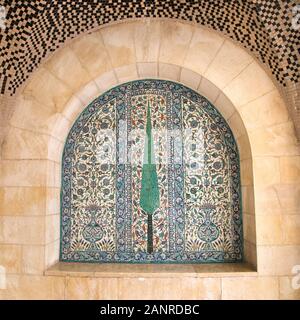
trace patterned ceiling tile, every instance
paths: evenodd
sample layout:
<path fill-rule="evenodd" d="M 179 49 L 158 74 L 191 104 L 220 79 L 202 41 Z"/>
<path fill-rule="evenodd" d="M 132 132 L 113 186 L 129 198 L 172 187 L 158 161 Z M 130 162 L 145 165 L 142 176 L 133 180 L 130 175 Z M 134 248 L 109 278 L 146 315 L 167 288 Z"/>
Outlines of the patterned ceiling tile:
<path fill-rule="evenodd" d="M 13 95 L 48 53 L 52 52 L 61 47 L 64 42 L 98 26 L 125 19 L 134 18 L 156 17 L 181 19 L 204 25 L 219 31 L 239 42 L 267 66 L 283 89 L 282 90 L 288 101 L 290 111 L 300 135 L 300 109 L 299 105 L 300 51 L 299 32 L 300 22 L 296 15 L 300 13 L 300 6 L 297 0 L 218 0 L 206 1 L 182 0 L 178 1 L 168 0 L 164 1 L 154 0 L 117 0 L 95 0 L 91 1 L 81 0 L 29 0 L 21 1 L 1 0 L 5 10 L 5 29 L 0 27 L 0 57 L 1 61 L 0 84 L 0 93 Z M 293 90 L 284 90 L 287 86 Z"/>

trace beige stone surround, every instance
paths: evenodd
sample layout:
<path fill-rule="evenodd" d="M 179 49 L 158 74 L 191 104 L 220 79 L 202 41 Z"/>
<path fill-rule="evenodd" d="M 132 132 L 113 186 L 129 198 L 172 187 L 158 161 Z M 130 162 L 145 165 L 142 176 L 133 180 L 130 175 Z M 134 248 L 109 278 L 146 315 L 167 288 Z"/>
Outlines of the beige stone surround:
<path fill-rule="evenodd" d="M 285 105 L 274 83 L 258 62 L 237 44 L 212 30 L 172 20 L 143 20 L 107 26 L 74 40 L 55 53 L 34 73 L 15 103 L 7 134 L 1 152 L 0 193 L 0 264 L 7 269 L 7 290 L 0 290 L 0 299 L 13 298 L 29 299 L 42 298 L 57 299 L 80 298 L 103 299 L 111 298 L 200 299 L 258 298 L 283 299 L 289 298 L 300 299 L 300 289 L 295 290 L 291 288 L 292 267 L 300 262 L 300 147 Z M 95 98 L 110 88 L 123 82 L 146 78 L 170 79 L 184 84 L 208 98 L 224 116 L 232 130 L 237 141 L 240 153 L 243 202 L 243 214 L 246 266 L 208 266 L 204 267 L 186 266 L 134 266 L 126 267 L 85 265 L 71 266 L 69 271 L 62 271 L 62 267 L 52 267 L 59 259 L 60 171 L 63 146 L 70 128 L 82 110 Z"/>

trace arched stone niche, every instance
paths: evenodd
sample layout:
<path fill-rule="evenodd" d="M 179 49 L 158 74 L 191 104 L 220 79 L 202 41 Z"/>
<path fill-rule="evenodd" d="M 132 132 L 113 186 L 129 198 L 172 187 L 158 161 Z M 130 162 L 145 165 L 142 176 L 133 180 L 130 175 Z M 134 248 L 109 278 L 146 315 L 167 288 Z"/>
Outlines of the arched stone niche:
<path fill-rule="evenodd" d="M 4 258 L 8 273 L 13 275 L 10 281 L 24 288 L 34 274 L 37 286 L 42 282 L 60 289 L 65 280 L 53 280 L 49 273 L 43 276 L 46 269 L 58 261 L 59 250 L 60 180 L 61 156 L 66 137 L 73 123 L 83 109 L 95 98 L 117 84 L 136 79 L 155 78 L 170 80 L 181 83 L 195 90 L 212 102 L 228 122 L 238 144 L 241 162 L 241 177 L 243 200 L 243 216 L 245 261 L 257 268 L 259 277 L 274 277 L 268 283 L 269 291 L 277 297 L 279 280 L 285 286 L 292 267 L 300 258 L 299 227 L 299 154 L 299 148 L 286 107 L 271 79 L 254 59 L 242 48 L 214 31 L 185 23 L 165 20 L 138 20 L 104 27 L 72 41 L 47 60 L 34 74 L 18 98 L 9 124 L 10 128 L 3 145 L 1 156 L 2 169 L 1 180 L 2 201 L 0 231 L 0 241 L 14 257 Z M 235 285 L 239 278 L 232 278 L 230 283 L 221 275 L 223 297 L 230 297 L 230 286 Z M 246 284 L 255 287 L 262 280 L 254 274 Z M 10 263 L 11 259 L 17 259 L 13 267 Z"/>

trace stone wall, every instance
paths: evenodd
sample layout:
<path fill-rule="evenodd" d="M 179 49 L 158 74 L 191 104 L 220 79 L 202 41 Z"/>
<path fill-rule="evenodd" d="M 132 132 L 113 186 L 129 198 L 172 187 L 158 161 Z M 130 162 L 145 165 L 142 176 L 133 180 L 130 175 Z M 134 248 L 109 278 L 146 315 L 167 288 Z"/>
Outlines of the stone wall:
<path fill-rule="evenodd" d="M 0 264 L 5 267 L 7 275 L 7 290 L 0 290 L 0 298 L 67 298 L 176 298 L 212 298 L 216 299 L 239 298 L 300 298 L 300 291 L 291 288 L 292 267 L 300 262 L 300 147 L 285 105 L 275 85 L 256 60 L 237 44 L 219 34 L 204 27 L 197 27 L 187 23 L 165 20 L 141 20 L 108 26 L 77 38 L 59 50 L 37 69 L 13 104 L 12 115 L 5 127 L 5 138 L 1 153 L 0 196 Z M 79 268 L 71 275 L 57 272 L 53 275 L 45 270 L 57 262 L 59 253 L 60 173 L 62 151 L 67 134 L 78 115 L 93 99 L 110 88 L 122 82 L 145 78 L 167 79 L 185 84 L 209 99 L 223 115 L 232 129 L 240 149 L 243 202 L 244 233 L 246 260 L 255 268 L 252 273 L 201 273 L 197 275 L 179 271 L 176 282 L 170 272 L 158 273 L 142 278 L 138 272 L 112 274 L 111 276 L 95 272 L 87 267 L 83 270 Z"/>

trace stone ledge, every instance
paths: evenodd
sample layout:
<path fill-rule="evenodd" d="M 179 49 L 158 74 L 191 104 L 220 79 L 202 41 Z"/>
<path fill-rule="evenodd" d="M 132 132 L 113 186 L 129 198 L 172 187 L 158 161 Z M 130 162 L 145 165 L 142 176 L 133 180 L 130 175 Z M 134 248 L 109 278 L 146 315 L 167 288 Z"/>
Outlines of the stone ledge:
<path fill-rule="evenodd" d="M 127 264 L 116 264 L 106 263 L 102 264 L 84 263 L 75 263 L 59 262 L 54 265 L 45 271 L 45 275 L 58 276 L 83 277 L 116 278 L 142 278 L 147 277 L 156 278 L 189 277 L 199 278 L 224 277 L 257 276 L 257 272 L 254 267 L 246 263 L 210 264 Z"/>

